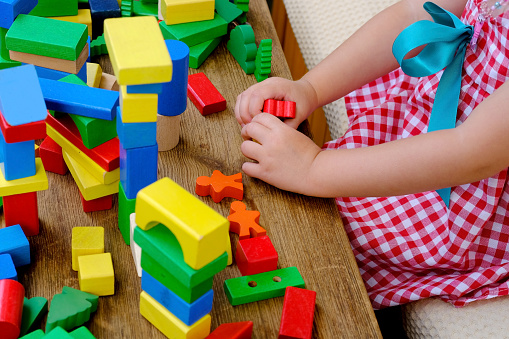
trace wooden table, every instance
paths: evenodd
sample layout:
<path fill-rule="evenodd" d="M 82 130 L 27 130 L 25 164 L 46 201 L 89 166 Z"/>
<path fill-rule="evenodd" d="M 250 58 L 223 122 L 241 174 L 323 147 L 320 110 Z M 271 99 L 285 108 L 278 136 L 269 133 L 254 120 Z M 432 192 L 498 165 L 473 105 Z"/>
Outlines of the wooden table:
<path fill-rule="evenodd" d="M 317 296 L 313 335 L 317 338 L 356 338 L 381 337 L 380 332 L 333 199 L 318 199 L 285 192 L 244 175 L 245 201 L 249 210 L 261 211 L 260 224 L 265 228 L 279 254 L 279 268 L 296 266 L 302 275 L 308 289 L 316 291 Z M 19 279 L 25 287 L 27 297 L 42 296 L 49 299 L 61 292 L 63 286 L 79 288 L 77 272 L 71 270 L 71 229 L 76 226 L 103 226 L 105 230 L 105 252 L 111 252 L 115 271 L 116 291 L 115 296 L 101 297 L 97 311 L 86 325 L 97 338 L 164 338 L 162 334 L 139 314 L 140 279 L 136 275 L 130 249 L 123 241 L 117 225 L 117 206 L 107 211 L 83 213 L 78 190 L 70 174 L 62 176 L 48 172 L 49 190 L 38 193 L 41 230 L 39 235 L 31 238 L 32 264 L 19 269 Z M 240 127 L 234 117 L 233 109 L 237 95 L 256 82 L 254 75 L 246 75 L 227 50 L 224 41 L 218 48 L 197 71 L 204 72 L 227 100 L 228 106 L 226 111 L 202 117 L 190 101 L 182 119 L 181 139 L 178 146 L 171 151 L 159 153 L 159 178 L 168 176 L 189 191 L 194 192 L 195 181 L 198 176 L 210 174 L 217 169 L 228 175 L 239 172 L 245 159 L 240 151 Z M 223 289 L 223 280 L 241 276 L 236 266 L 232 265 L 215 276 L 213 288 L 215 293 L 212 314 L 212 330 L 222 323 L 250 320 L 254 322 L 253 338 L 277 338 L 283 302 L 283 297 L 232 307 L 228 301 Z M 291 78 L 265 0 L 251 0 L 248 21 L 254 28 L 257 45 L 261 39 L 270 38 L 273 42 L 272 76 Z M 229 214 L 229 209 L 232 199 L 225 199 L 217 204 L 208 197 L 201 199 L 225 217 Z M 232 244 L 236 244 L 237 236 L 232 233 Z"/>

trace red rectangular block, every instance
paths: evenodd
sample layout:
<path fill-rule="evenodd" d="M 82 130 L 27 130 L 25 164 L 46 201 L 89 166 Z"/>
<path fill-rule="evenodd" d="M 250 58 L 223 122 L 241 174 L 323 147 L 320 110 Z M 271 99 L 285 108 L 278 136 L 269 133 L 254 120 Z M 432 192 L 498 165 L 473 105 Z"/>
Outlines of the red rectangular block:
<path fill-rule="evenodd" d="M 276 270 L 278 261 L 278 254 L 268 236 L 260 236 L 252 238 L 244 239 L 238 241 L 236 251 L 235 258 L 237 266 L 243 276 L 256 274 Z"/>
<path fill-rule="evenodd" d="M 10 226 L 19 224 L 26 236 L 33 236 L 39 234 L 39 220 L 38 213 L 37 192 L 30 192 L 21 194 L 6 196 L 3 197 L 4 218 L 6 226 Z"/>
<path fill-rule="evenodd" d="M 68 168 L 63 158 L 61 146 L 57 144 L 54 140 L 49 137 L 46 137 L 41 144 L 39 148 L 39 154 L 44 166 L 45 170 L 51 172 L 62 175 L 64 175 L 68 172 Z"/>
<path fill-rule="evenodd" d="M 253 325 L 253 321 L 242 321 L 244 322 L 226 323 L 222 324 L 219 326 L 211 333 L 205 339 L 249 339 L 252 337 Z"/>
<path fill-rule="evenodd" d="M 316 292 L 309 290 L 290 286 L 286 288 L 283 306 L 283 308 L 278 339 L 307 339 L 311 338 L 313 325 L 316 296 Z"/>
<path fill-rule="evenodd" d="M 215 87 L 205 74 L 200 72 L 195 74 L 189 75 L 188 80 L 188 97 L 198 109 L 203 116 L 225 110 L 227 106 L 226 101 L 219 91 Z"/>
<path fill-rule="evenodd" d="M 44 120 L 32 122 L 30 123 L 12 126 L 5 119 L 1 111 L 0 112 L 0 128 L 5 139 L 7 143 L 13 143 L 42 139 L 46 136 L 46 125 Z"/>
<path fill-rule="evenodd" d="M 91 200 L 86 201 L 81 193 L 82 192 L 79 192 L 84 212 L 91 212 L 111 209 L 113 205 L 113 195 L 110 195 Z"/>

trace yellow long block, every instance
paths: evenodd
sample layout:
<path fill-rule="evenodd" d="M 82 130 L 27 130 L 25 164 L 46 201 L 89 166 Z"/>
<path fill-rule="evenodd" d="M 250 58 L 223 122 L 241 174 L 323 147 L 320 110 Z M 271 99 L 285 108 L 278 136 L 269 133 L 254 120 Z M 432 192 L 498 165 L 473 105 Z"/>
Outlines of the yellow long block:
<path fill-rule="evenodd" d="M 104 252 L 104 227 L 73 227 L 72 232 L 72 269 L 78 272 L 79 266 L 78 257 L 85 255 L 99 254 Z"/>
<path fill-rule="evenodd" d="M 115 285 L 114 272 L 111 254 L 109 253 L 102 253 L 100 254 L 85 255 L 78 258 L 79 266 L 78 276 L 79 280 L 80 290 L 86 292 L 91 293 L 98 296 L 113 295 L 115 291 L 114 286 Z"/>
<path fill-rule="evenodd" d="M 90 87 L 99 88 L 102 77 L 102 69 L 100 65 L 96 63 L 86 63 L 87 71 L 87 85 Z"/>
<path fill-rule="evenodd" d="M 122 122 L 127 123 L 150 122 L 157 122 L 158 100 L 158 94 L 141 94 L 127 93 L 127 86 L 120 86 L 120 103 Z"/>
<path fill-rule="evenodd" d="M 48 189 L 48 181 L 46 173 L 44 167 L 40 158 L 35 158 L 36 170 L 36 174 L 33 176 L 12 180 L 7 181 L 4 177 L 2 172 L 0 170 L 0 196 L 7 196 L 31 192 L 46 190 Z"/>
<path fill-rule="evenodd" d="M 111 18 L 104 20 L 104 35 L 112 66 L 119 85 L 136 85 L 169 82 L 172 77 L 172 62 L 156 18 L 152 16 L 139 16 L 135 17 Z"/>
<path fill-rule="evenodd" d="M 189 192 L 170 179 L 165 177 L 139 191 L 137 195 L 136 210 L 136 223 L 142 230 L 147 230 L 160 223 L 164 225 L 174 234 L 181 246 L 185 262 L 191 267 L 196 270 L 200 269 L 224 253 L 231 244 L 226 244 L 229 227 L 229 221 Z"/>
<path fill-rule="evenodd" d="M 210 332 L 211 320 L 211 316 L 208 314 L 203 317 L 190 326 L 185 324 L 169 311 L 144 291 L 142 291 L 140 297 L 140 314 L 144 317 L 160 331 L 169 338 L 176 339 L 202 339 L 208 336 Z"/>
<path fill-rule="evenodd" d="M 112 194 L 118 193 L 119 189 L 118 187 L 119 181 L 114 182 L 110 184 L 102 184 L 83 167 L 79 162 L 74 159 L 64 150 L 62 150 L 64 160 L 79 189 L 85 200 L 89 201 Z"/>
<path fill-rule="evenodd" d="M 92 21 L 90 9 L 79 9 L 77 15 L 75 16 L 68 16 L 52 17 L 52 19 L 71 22 L 84 24 L 87 25 L 88 29 L 88 34 L 91 38 L 92 34 Z"/>
<path fill-rule="evenodd" d="M 214 18 L 215 0 L 161 0 L 161 13 L 167 25 L 199 21 L 210 20 Z"/>
<path fill-rule="evenodd" d="M 51 138 L 58 144 L 75 160 L 83 167 L 101 184 L 108 185 L 119 181 L 120 177 L 120 169 L 118 168 L 112 171 L 106 171 L 89 157 L 81 151 L 68 140 L 59 133 L 51 126 L 48 124 L 46 124 L 46 128 L 47 134 Z"/>

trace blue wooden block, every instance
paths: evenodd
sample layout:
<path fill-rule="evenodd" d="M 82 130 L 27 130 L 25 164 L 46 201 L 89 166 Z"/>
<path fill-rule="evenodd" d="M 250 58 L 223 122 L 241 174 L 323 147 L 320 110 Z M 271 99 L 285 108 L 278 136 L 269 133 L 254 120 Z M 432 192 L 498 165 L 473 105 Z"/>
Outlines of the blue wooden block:
<path fill-rule="evenodd" d="M 83 81 L 86 83 L 87 79 L 87 69 L 86 62 L 78 72 L 76 75 Z"/>
<path fill-rule="evenodd" d="M 183 42 L 176 40 L 165 40 L 165 42 L 171 58 L 173 67 L 173 73 L 171 82 L 164 83 L 162 86 L 162 92 L 158 99 L 158 113 L 167 116 L 174 116 L 182 114 L 186 110 L 187 104 L 187 88 L 188 80 L 189 58 L 189 47 Z"/>
<path fill-rule="evenodd" d="M 141 288 L 184 323 L 189 326 L 190 326 L 207 314 L 211 312 L 213 301 L 213 289 L 210 290 L 192 303 L 188 303 L 170 290 L 145 271 L 142 271 Z"/>
<path fill-rule="evenodd" d="M 10 254 L 15 266 L 17 267 L 25 265 L 30 264 L 30 248 L 28 240 L 23 231 L 20 225 L 14 225 L 0 229 L 0 254 Z"/>
<path fill-rule="evenodd" d="M 99 118 L 105 120 L 112 120 L 114 119 L 119 99 L 119 92 L 85 86 L 48 79 L 40 78 L 39 80 L 46 105 L 48 109 L 68 113 L 94 118 Z"/>
<path fill-rule="evenodd" d="M 104 22 L 105 19 L 110 18 L 121 17 L 121 13 L 119 5 L 117 0 L 88 0 L 91 14 L 92 24 L 92 39 L 95 39 L 99 36 L 103 34 Z"/>
<path fill-rule="evenodd" d="M 131 85 L 127 85 L 126 88 L 126 92 L 129 94 L 158 94 L 162 93 L 162 88 L 163 84 L 161 83 L 155 83 L 153 84 Z"/>
<path fill-rule="evenodd" d="M 39 66 L 35 66 L 36 72 L 38 77 L 40 78 L 44 78 L 54 80 L 59 80 L 69 75 L 71 73 L 68 73 L 43 67 Z"/>
<path fill-rule="evenodd" d="M 143 147 L 155 145 L 157 143 L 156 139 L 157 129 L 157 122 L 129 123 L 122 123 L 121 111 L 120 107 L 117 107 L 117 112 L 116 125 L 118 138 L 124 149 L 130 149 Z"/>
<path fill-rule="evenodd" d="M 18 280 L 17 277 L 17 272 L 15 266 L 11 257 L 10 254 L 0 254 L 0 280 L 5 279 Z"/>
<path fill-rule="evenodd" d="M 35 68 L 32 64 L 5 69 L 0 71 L 0 110 L 9 125 L 14 126 L 45 120 L 47 113 L 46 107 Z"/>
<path fill-rule="evenodd" d="M 5 180 L 13 180 L 33 176 L 36 174 L 35 158 L 35 154 L 34 150 L 36 141 L 32 140 L 14 143 L 7 143 L 1 130 L 0 131 L 0 169 L 2 172 Z"/>
<path fill-rule="evenodd" d="M 0 27 L 4 28 L 9 29 L 16 17 L 20 14 L 27 14 L 37 5 L 38 1 L 36 0 L 0 0 Z"/>
<path fill-rule="evenodd" d="M 158 150 L 157 144 L 151 146 L 131 149 L 125 149 L 120 142 L 119 147 L 120 173 L 120 181 L 125 190 L 126 197 L 129 199 L 135 199 L 138 192 L 143 188 L 157 181 L 157 172 Z"/>

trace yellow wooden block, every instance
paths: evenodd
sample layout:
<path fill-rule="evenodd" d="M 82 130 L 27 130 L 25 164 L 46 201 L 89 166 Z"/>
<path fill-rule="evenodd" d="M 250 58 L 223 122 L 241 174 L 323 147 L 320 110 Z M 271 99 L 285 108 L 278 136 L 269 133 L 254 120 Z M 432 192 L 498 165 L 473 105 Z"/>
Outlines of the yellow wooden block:
<path fill-rule="evenodd" d="M 87 85 L 90 87 L 99 88 L 101 82 L 102 76 L 102 69 L 100 65 L 96 63 L 86 63 L 87 71 Z"/>
<path fill-rule="evenodd" d="M 80 290 L 86 292 L 99 296 L 113 295 L 115 291 L 114 286 L 115 286 L 114 271 L 112 261 L 111 253 L 102 253 L 100 254 L 85 255 L 78 257 L 79 267 L 78 275 Z"/>
<path fill-rule="evenodd" d="M 111 18 L 104 20 L 104 34 L 106 43 L 113 69 L 119 85 L 136 85 L 169 82 L 172 77 L 172 62 L 156 18 L 152 16 L 138 16 L 136 17 Z"/>
<path fill-rule="evenodd" d="M 126 86 L 120 85 L 120 105 L 122 118 L 122 122 L 127 123 L 155 122 L 157 121 L 158 101 L 158 94 L 141 94 L 127 93 Z"/>
<path fill-rule="evenodd" d="M 208 20 L 212 20 L 214 18 L 215 0 L 161 0 L 161 13 L 166 24 L 168 25 L 191 22 Z"/>
<path fill-rule="evenodd" d="M 144 291 L 142 291 L 140 297 L 140 314 L 144 317 L 166 336 L 173 339 L 202 339 L 208 336 L 210 332 L 211 320 L 211 316 L 208 314 L 203 317 L 190 326 L 186 325 L 179 319 Z"/>
<path fill-rule="evenodd" d="M 65 150 L 69 155 L 71 157 L 75 160 L 91 174 L 99 183 L 107 185 L 114 183 L 118 183 L 120 176 L 120 169 L 118 168 L 112 171 L 106 171 L 89 157 L 81 151 L 68 140 L 59 133 L 51 126 L 48 124 L 46 124 L 46 128 L 47 134 L 51 138 Z"/>
<path fill-rule="evenodd" d="M 78 15 L 72 16 L 68 16 L 52 17 L 52 19 L 71 22 L 79 23 L 87 25 L 88 29 L 88 34 L 91 38 L 92 34 L 92 22 L 90 9 L 79 9 L 78 11 Z"/>
<path fill-rule="evenodd" d="M 136 208 L 136 223 L 142 230 L 147 230 L 160 223 L 164 225 L 174 234 L 181 246 L 185 262 L 191 267 L 196 270 L 200 269 L 220 256 L 231 246 L 226 241 L 229 230 L 229 224 L 228 220 L 190 193 L 169 178 L 165 177 L 139 191 L 137 195 Z"/>
<path fill-rule="evenodd" d="M 72 230 L 72 269 L 78 272 L 79 265 L 78 261 L 78 257 L 85 255 L 98 254 L 104 252 L 104 227 L 74 227 Z"/>
<path fill-rule="evenodd" d="M 110 184 L 102 184 L 94 177 L 77 161 L 73 158 L 64 150 L 62 150 L 64 160 L 79 189 L 85 200 L 87 201 L 118 193 L 119 189 L 118 187 L 119 181 L 114 182 Z"/>
<path fill-rule="evenodd" d="M 232 265 L 233 261 L 232 255 L 232 251 L 230 239 L 230 235 L 228 233 L 226 241 L 228 242 L 226 243 L 227 249 L 227 253 L 228 257 L 227 264 L 228 266 Z"/>
<path fill-rule="evenodd" d="M 0 196 L 7 196 L 31 192 L 46 190 L 48 189 L 48 181 L 46 173 L 44 167 L 40 158 L 35 158 L 36 168 L 36 174 L 33 176 L 12 180 L 7 181 L 4 177 L 2 172 L 0 170 Z"/>

